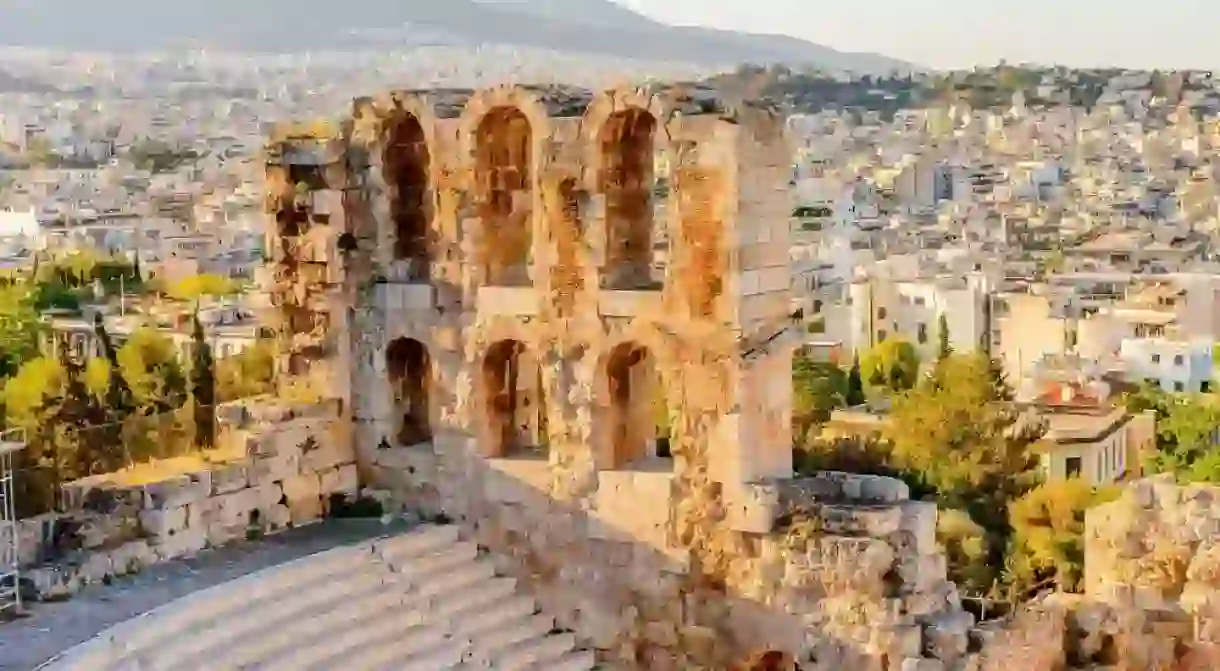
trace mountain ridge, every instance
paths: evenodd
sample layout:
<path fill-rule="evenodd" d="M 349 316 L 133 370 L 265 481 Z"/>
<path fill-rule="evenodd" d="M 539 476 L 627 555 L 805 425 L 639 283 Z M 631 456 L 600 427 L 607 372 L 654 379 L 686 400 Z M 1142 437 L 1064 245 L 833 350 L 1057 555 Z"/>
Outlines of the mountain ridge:
<path fill-rule="evenodd" d="M 842 52 L 795 38 L 663 24 L 608 0 L 528 0 L 492 2 L 473 0 L 299 0 L 290 5 L 281 0 L 214 0 L 181 4 L 155 0 L 110 0 L 104 4 L 84 0 L 9 0 L 0 6 L 0 45 L 101 52 L 149 51 L 190 45 L 238 51 L 277 52 L 357 48 L 370 42 L 356 34 L 369 31 L 403 31 L 402 46 L 411 46 L 412 32 L 427 33 L 431 41 L 439 34 L 456 44 L 504 44 L 648 60 L 684 62 L 698 65 L 721 66 L 746 62 L 802 65 L 872 74 L 918 70 L 914 65 L 876 54 Z"/>

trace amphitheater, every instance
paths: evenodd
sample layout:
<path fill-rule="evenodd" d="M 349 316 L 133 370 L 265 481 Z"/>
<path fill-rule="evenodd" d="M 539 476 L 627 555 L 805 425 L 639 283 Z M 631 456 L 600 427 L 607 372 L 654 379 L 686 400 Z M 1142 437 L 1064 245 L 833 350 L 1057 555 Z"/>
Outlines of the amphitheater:
<path fill-rule="evenodd" d="M 1170 483 L 1142 483 L 1097 519 L 1091 552 L 1107 560 L 1088 597 L 1040 600 L 1001 620 L 976 623 L 950 581 L 936 536 L 936 504 L 911 500 L 905 484 L 886 478 L 838 473 L 793 477 L 791 359 L 798 329 L 790 313 L 788 151 L 781 114 L 763 102 L 731 100 L 698 85 L 669 85 L 597 92 L 564 87 L 410 91 L 357 100 L 344 123 L 302 123 L 277 128 L 267 149 L 269 263 L 262 278 L 271 298 L 264 316 L 280 342 L 280 398 L 233 408 L 222 415 L 222 439 L 239 453 L 212 471 L 109 496 L 141 526 L 143 537 L 111 545 L 97 572 L 41 578 L 52 591 L 223 544 L 254 524 L 272 531 L 316 520 L 333 494 L 372 493 L 435 524 L 337 547 L 192 594 L 107 630 L 51 660 L 49 669 L 710 669 L 751 668 L 892 671 L 1217 668 L 1196 661 L 1212 649 L 1211 531 L 1173 540 L 1186 551 L 1179 583 L 1145 588 L 1138 576 L 1156 572 L 1126 545 L 1153 522 L 1208 508 Z M 74 501 L 103 483 L 74 485 Z M 814 524 L 789 525 L 796 509 Z"/>

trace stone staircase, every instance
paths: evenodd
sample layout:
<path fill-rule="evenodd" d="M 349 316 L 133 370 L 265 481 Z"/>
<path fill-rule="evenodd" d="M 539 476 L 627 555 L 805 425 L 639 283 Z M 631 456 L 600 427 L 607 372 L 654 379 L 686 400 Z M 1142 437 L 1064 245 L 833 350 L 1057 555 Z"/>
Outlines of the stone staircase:
<path fill-rule="evenodd" d="M 402 535 L 329 550 L 192 594 L 114 627 L 42 666 L 49 671 L 166 671 L 186 669 L 285 671 L 468 671 L 476 669 L 506 671 L 586 671 L 596 668 L 593 651 L 578 649 L 574 634 L 556 630 L 554 620 L 540 613 L 534 599 L 519 593 L 514 579 L 497 576 L 489 558 L 481 556 L 476 545 L 460 540 L 456 526 L 424 526 Z"/>

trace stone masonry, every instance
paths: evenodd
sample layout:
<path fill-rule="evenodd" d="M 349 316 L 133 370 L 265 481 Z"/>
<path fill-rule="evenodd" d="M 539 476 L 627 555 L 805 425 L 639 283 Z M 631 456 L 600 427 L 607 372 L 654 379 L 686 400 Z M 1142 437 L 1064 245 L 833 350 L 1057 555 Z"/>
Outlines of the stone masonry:
<path fill-rule="evenodd" d="M 781 116 L 766 103 L 728 99 L 696 84 L 597 92 L 561 87 L 409 91 L 358 100 L 344 123 L 286 126 L 274 132 L 268 154 L 272 306 L 284 353 L 281 369 L 284 389 L 305 386 L 341 403 L 364 484 L 392 490 L 410 506 L 455 520 L 536 590 L 546 607 L 613 662 L 648 669 L 722 669 L 767 650 L 792 654 L 811 668 L 932 669 L 966 663 L 972 621 L 961 609 L 934 537 L 936 507 L 907 500 L 905 486 L 891 480 L 834 474 L 812 481 L 792 481 L 790 369 L 797 324 L 790 315 L 788 149 Z"/>
<path fill-rule="evenodd" d="M 321 520 L 332 494 L 354 497 L 358 492 L 358 477 L 350 442 L 337 419 L 335 403 L 270 403 L 262 402 L 235 402 L 218 408 L 218 457 L 199 469 L 167 475 L 148 483 L 126 485 L 105 474 L 69 483 L 64 487 L 65 512 L 16 522 L 19 559 L 39 598 L 55 598 L 69 595 L 88 584 L 139 571 L 148 565 L 177 559 L 257 533 L 271 533 Z M 71 537 L 58 539 L 61 547 L 48 547 L 47 529 L 66 529 Z"/>

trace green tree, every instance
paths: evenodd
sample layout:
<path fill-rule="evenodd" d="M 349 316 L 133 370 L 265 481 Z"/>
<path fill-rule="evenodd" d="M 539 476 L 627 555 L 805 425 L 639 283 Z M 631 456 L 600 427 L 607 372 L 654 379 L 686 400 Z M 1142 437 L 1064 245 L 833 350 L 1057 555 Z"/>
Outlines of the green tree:
<path fill-rule="evenodd" d="M 937 361 L 945 360 L 952 352 L 950 341 L 950 334 L 946 314 L 942 311 L 938 317 L 938 346 Z"/>
<path fill-rule="evenodd" d="M 845 406 L 848 387 L 848 375 L 834 363 L 814 361 L 807 356 L 798 353 L 793 360 L 793 382 L 794 392 L 793 423 L 798 437 L 803 438 L 813 425 L 827 421 L 833 409 Z"/>
<path fill-rule="evenodd" d="M 130 387 L 137 405 L 147 414 L 163 413 L 179 407 L 185 402 L 187 394 L 186 378 L 179 360 L 178 351 L 172 340 L 153 329 L 142 327 L 132 332 L 116 356 L 116 366 L 121 372 L 122 377 Z"/>
<path fill-rule="evenodd" d="M 1116 492 L 1111 489 L 1096 490 L 1081 479 L 1073 479 L 1041 484 L 1013 502 L 1010 508 L 1010 520 L 1013 530 L 1008 562 L 1013 588 L 1020 592 L 1053 577 L 1060 589 L 1070 591 L 1076 589 L 1083 574 L 1084 556 L 1084 517 L 1088 508 L 1115 499 Z"/>
<path fill-rule="evenodd" d="M 76 360 L 65 352 L 61 352 L 59 363 L 65 374 L 65 383 L 62 403 L 58 407 L 58 412 L 53 421 L 63 424 L 68 430 L 65 443 L 57 444 L 56 451 L 71 454 L 62 457 L 71 467 L 71 478 L 115 471 L 126 465 L 124 447 L 121 441 L 110 440 L 102 430 L 108 420 L 108 415 L 102 401 L 90 392 L 86 380 L 84 363 Z"/>
<path fill-rule="evenodd" d="M 174 299 L 186 301 L 195 301 L 205 296 L 219 297 L 233 294 L 237 292 L 238 286 L 231 280 L 216 274 L 207 273 L 198 275 L 189 276 L 170 286 L 168 293 Z"/>
<path fill-rule="evenodd" d="M 1164 418 L 1158 422 L 1157 448 L 1151 458 L 1151 471 L 1163 473 L 1173 473 L 1184 481 L 1220 483 L 1220 464 L 1215 455 L 1214 435 L 1220 423 L 1220 411 L 1211 395 L 1182 395 L 1171 400 Z"/>
<path fill-rule="evenodd" d="M 38 357 L 25 362 L 14 376 L 5 380 L 3 388 L 3 400 L 6 428 L 21 430 L 27 447 L 17 453 L 15 466 L 22 475 L 15 480 L 17 511 L 20 518 L 54 510 L 59 484 L 76 475 L 73 469 L 74 454 L 68 449 L 67 426 L 57 422 L 65 384 L 64 371 L 54 358 Z"/>
<path fill-rule="evenodd" d="M 207 449 L 215 445 L 215 426 L 214 421 L 216 397 L 216 386 L 214 364 L 211 348 L 205 337 L 202 325 L 196 313 L 193 317 L 192 349 L 193 357 L 191 369 L 191 395 L 195 441 L 196 448 Z"/>
<path fill-rule="evenodd" d="M 8 378 L 16 374 L 23 363 L 38 356 L 39 348 L 39 336 L 43 330 L 33 298 L 23 285 L 8 285 L 0 288 L 0 377 Z"/>
<path fill-rule="evenodd" d="M 985 593 L 993 586 L 998 576 L 992 561 L 991 538 L 986 530 L 975 522 L 966 511 L 950 509 L 943 509 L 938 512 L 937 525 L 937 540 L 945 550 L 948 567 L 948 576 L 960 587 L 971 593 Z"/>
<path fill-rule="evenodd" d="M 942 506 L 964 510 L 979 524 L 992 533 L 1007 535 L 1007 504 L 1036 483 L 1036 447 L 1045 427 L 1024 417 L 1019 409 L 999 396 L 988 374 L 988 358 L 980 354 L 953 355 L 944 362 L 940 384 L 929 379 L 910 392 L 896 397 L 883 436 L 893 445 L 894 466 L 920 474 L 926 486 L 936 492 Z"/>
<path fill-rule="evenodd" d="M 853 355 L 853 360 L 851 368 L 849 370 L 845 394 L 845 402 L 848 407 L 853 407 L 858 406 L 866 402 L 860 363 L 858 355 Z"/>
<path fill-rule="evenodd" d="M 244 398 L 271 393 L 274 389 L 274 381 L 276 350 L 274 342 L 267 340 L 261 340 L 237 355 L 220 359 L 216 365 L 217 391 L 218 401 L 222 403 Z"/>
<path fill-rule="evenodd" d="M 899 338 L 891 338 L 878 344 L 867 352 L 861 362 L 862 373 L 870 388 L 882 393 L 893 392 L 902 392 L 913 388 L 918 378 L 920 362 L 915 348 L 908 342 Z"/>

